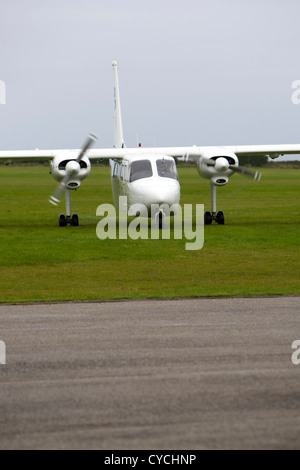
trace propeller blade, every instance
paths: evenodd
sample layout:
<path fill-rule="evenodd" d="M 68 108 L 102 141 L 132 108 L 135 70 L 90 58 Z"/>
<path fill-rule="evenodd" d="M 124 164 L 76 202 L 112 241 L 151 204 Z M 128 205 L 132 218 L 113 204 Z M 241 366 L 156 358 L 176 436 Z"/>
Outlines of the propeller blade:
<path fill-rule="evenodd" d="M 57 207 L 59 203 L 62 195 L 62 194 L 66 188 L 67 185 L 70 178 L 68 175 L 66 176 L 65 176 L 61 183 L 58 185 L 56 190 L 53 196 L 50 197 L 49 202 Z"/>
<path fill-rule="evenodd" d="M 252 171 L 247 168 L 241 167 L 240 166 L 238 167 L 231 165 L 230 164 L 230 169 L 235 172 L 252 178 L 257 181 L 260 181 L 262 174 L 261 172 L 256 171 Z"/>
<path fill-rule="evenodd" d="M 93 143 L 97 141 L 97 137 L 95 134 L 91 133 L 88 138 L 81 151 L 79 155 L 76 160 L 79 163 L 82 159 L 87 151 L 91 146 Z"/>

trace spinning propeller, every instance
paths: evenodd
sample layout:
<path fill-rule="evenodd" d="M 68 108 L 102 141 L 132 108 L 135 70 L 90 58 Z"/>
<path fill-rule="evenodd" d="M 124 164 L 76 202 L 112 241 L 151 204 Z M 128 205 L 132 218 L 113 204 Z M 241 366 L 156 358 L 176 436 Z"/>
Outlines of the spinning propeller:
<path fill-rule="evenodd" d="M 50 197 L 49 202 L 54 205 L 58 207 L 63 191 L 67 189 L 69 184 L 74 178 L 74 177 L 78 176 L 81 168 L 80 163 L 86 153 L 93 143 L 97 141 L 97 136 L 91 133 L 88 138 L 85 144 L 79 154 L 76 160 L 72 160 L 67 163 L 65 168 L 66 174 L 63 179 L 58 186 L 54 194 Z"/>
<path fill-rule="evenodd" d="M 252 171 L 246 168 L 242 167 L 237 167 L 230 165 L 229 168 L 233 171 L 249 177 L 254 179 L 256 181 L 260 181 L 262 174 L 261 172 L 257 171 Z"/>
<path fill-rule="evenodd" d="M 223 157 L 219 157 L 215 160 L 210 159 L 207 163 L 207 166 L 215 168 L 217 172 L 221 173 L 230 170 L 236 173 L 239 173 L 251 178 L 252 178 L 257 181 L 260 181 L 262 175 L 260 172 L 256 171 L 249 170 L 248 168 L 241 167 L 239 166 L 231 165 L 227 159 Z"/>

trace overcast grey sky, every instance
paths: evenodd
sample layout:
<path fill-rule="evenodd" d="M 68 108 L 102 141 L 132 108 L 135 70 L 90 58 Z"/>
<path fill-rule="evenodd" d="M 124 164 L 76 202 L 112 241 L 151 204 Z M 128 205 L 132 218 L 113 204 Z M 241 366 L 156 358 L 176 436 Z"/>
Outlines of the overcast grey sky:
<path fill-rule="evenodd" d="M 113 147 L 113 85 L 112 60 L 118 60 L 124 131 L 127 146 L 135 146 L 138 138 L 144 146 L 267 144 L 300 143 L 300 106 L 291 104 L 292 82 L 300 79 L 300 30 L 299 26 L 300 10 L 299 0 L 100 0 L 0 0 L 0 80 L 6 81 L 6 105 L 0 105 L 0 149 L 63 148 L 78 148 L 91 130 L 99 135 L 98 147 Z"/>

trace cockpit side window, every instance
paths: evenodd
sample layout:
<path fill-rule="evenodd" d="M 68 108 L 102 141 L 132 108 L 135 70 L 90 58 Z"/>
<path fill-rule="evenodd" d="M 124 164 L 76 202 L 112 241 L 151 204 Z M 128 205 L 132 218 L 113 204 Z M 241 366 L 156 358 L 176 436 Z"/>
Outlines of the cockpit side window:
<path fill-rule="evenodd" d="M 161 160 L 157 160 L 156 165 L 157 163 L 157 168 L 158 174 L 160 177 L 169 178 L 173 179 L 178 180 L 178 175 L 176 165 L 174 161 L 165 159 L 159 159 Z"/>
<path fill-rule="evenodd" d="M 149 178 L 153 176 L 152 166 L 150 161 L 148 160 L 137 160 L 131 164 L 130 173 L 130 182 L 132 182 L 136 181 L 140 179 Z"/>

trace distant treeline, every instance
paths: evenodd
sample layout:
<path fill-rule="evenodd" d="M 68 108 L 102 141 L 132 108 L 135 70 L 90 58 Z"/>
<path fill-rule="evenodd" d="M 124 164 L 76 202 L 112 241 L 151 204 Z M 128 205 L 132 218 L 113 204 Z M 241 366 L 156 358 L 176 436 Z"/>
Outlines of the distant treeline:
<path fill-rule="evenodd" d="M 296 161 L 283 161 L 269 160 L 269 158 L 264 156 L 253 156 L 249 157 L 243 156 L 239 156 L 239 162 L 241 166 L 248 166 L 258 168 L 266 167 L 273 168 L 287 168 L 300 169 L 300 160 Z M 177 165 L 180 166 L 191 166 L 193 163 L 182 163 L 178 162 Z"/>
<path fill-rule="evenodd" d="M 262 167 L 263 167 L 267 166 L 268 162 L 268 157 L 266 156 L 240 156 L 239 159 L 240 165 L 243 166 Z"/>
<path fill-rule="evenodd" d="M 250 166 L 258 168 L 261 167 L 270 167 L 275 168 L 273 167 L 284 168 L 300 168 L 300 161 L 280 161 L 272 160 L 270 161 L 268 157 L 254 156 L 248 157 L 244 156 L 240 156 L 239 161 L 241 166 Z"/>
<path fill-rule="evenodd" d="M 270 168 L 283 168 L 296 169 L 300 169 L 300 161 L 280 161 L 282 162 L 270 161 L 266 166 Z"/>

